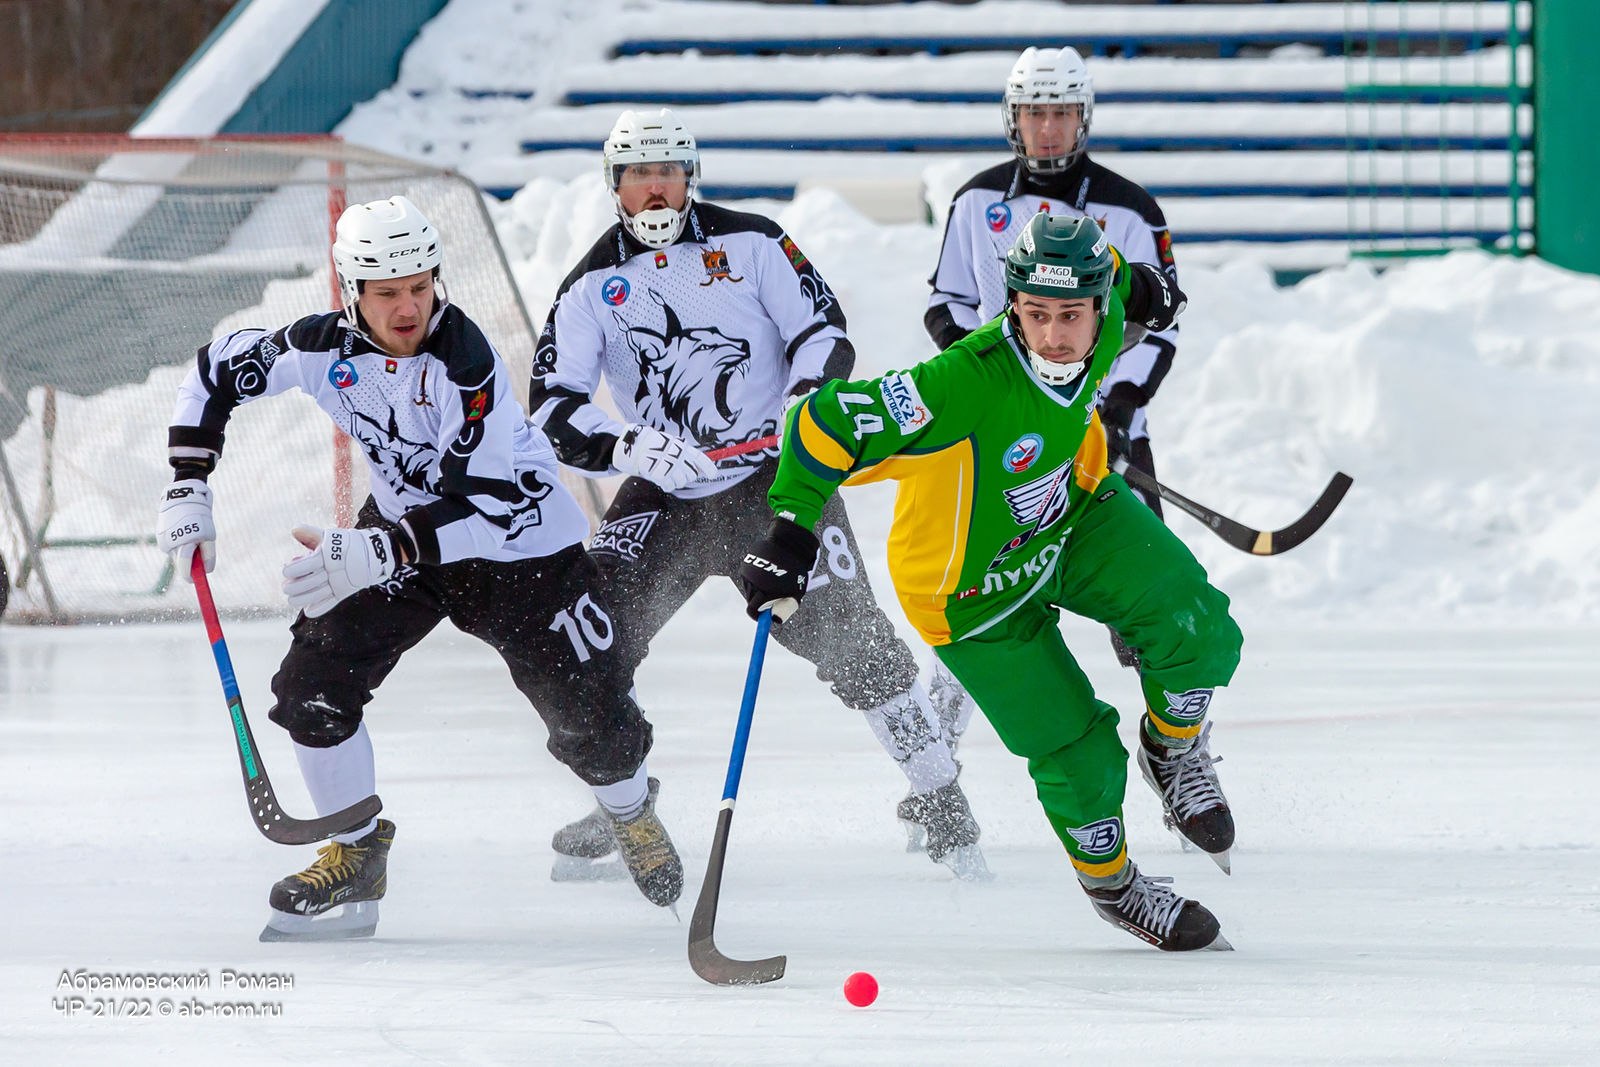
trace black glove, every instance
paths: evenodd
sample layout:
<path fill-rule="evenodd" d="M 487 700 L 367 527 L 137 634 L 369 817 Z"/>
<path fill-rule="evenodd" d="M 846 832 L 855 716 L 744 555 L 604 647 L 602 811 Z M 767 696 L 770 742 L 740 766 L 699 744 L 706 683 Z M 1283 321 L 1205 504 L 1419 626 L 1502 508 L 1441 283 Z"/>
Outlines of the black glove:
<path fill-rule="evenodd" d="M 1177 285 L 1164 271 L 1145 263 L 1129 262 L 1130 296 L 1125 306 L 1126 320 L 1139 323 L 1154 333 L 1169 329 L 1186 307 L 1186 296 Z"/>
<path fill-rule="evenodd" d="M 743 559 L 734 583 L 747 602 L 747 612 L 752 619 L 758 618 L 761 611 L 770 608 L 775 621 L 782 622 L 793 614 L 806 590 L 808 576 L 817 558 L 820 543 L 813 533 L 789 519 L 776 517 L 764 536 L 753 544 Z"/>
<path fill-rule="evenodd" d="M 1112 386 L 1101 400 L 1099 411 L 1101 421 L 1106 433 L 1109 459 L 1130 458 L 1131 450 L 1130 425 L 1136 411 L 1148 403 L 1148 397 L 1142 388 L 1129 381 L 1121 381 Z"/>

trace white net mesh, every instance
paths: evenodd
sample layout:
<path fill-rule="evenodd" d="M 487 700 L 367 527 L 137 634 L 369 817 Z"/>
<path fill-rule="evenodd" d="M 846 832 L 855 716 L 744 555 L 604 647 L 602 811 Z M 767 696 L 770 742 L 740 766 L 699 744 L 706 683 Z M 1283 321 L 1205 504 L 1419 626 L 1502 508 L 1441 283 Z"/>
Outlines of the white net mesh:
<path fill-rule="evenodd" d="M 328 255 L 330 224 L 344 205 L 405 194 L 429 216 L 444 242 L 442 276 L 449 297 L 476 320 L 508 360 L 518 394 L 527 379 L 536 340 L 476 188 L 460 177 L 326 138 L 169 140 L 47 136 L 0 139 L 0 534 L 13 586 L 7 618 L 59 620 L 163 616 L 193 609 L 193 590 L 172 575 L 152 536 L 158 491 L 171 477 L 165 442 L 177 386 L 205 341 L 242 326 L 273 328 L 336 305 Z M 213 476 L 218 534 L 217 602 L 227 610 L 283 611 L 278 566 L 294 552 L 288 530 L 299 521 L 331 523 L 337 518 L 334 430 L 308 398 L 295 394 L 256 401 L 233 418 L 221 463 Z M 364 466 L 356 459 L 352 491 L 357 507 L 365 495 Z"/>

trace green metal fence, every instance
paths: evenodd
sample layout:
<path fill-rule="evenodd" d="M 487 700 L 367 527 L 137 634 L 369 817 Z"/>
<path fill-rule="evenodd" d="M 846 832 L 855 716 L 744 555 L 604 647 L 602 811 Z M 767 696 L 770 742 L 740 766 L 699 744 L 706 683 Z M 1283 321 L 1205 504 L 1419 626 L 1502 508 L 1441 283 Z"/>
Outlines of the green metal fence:
<path fill-rule="evenodd" d="M 1529 40 L 1534 4 L 1528 0 L 1354 0 L 1346 5 L 1349 29 L 1345 40 L 1348 226 L 1356 255 L 1395 256 L 1430 254 L 1470 245 L 1518 255 L 1533 251 L 1533 48 Z M 1372 32 L 1378 10 L 1391 20 L 1399 35 L 1380 41 Z"/>

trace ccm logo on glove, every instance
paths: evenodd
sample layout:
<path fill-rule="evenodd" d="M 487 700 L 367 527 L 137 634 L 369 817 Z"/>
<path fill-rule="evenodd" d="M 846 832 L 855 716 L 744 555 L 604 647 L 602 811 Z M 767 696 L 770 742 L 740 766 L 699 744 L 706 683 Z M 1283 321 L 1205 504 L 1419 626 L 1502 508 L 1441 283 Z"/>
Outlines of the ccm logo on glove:
<path fill-rule="evenodd" d="M 776 576 L 783 576 L 787 574 L 788 570 L 754 554 L 747 554 L 744 558 L 744 563 L 767 572 Z"/>

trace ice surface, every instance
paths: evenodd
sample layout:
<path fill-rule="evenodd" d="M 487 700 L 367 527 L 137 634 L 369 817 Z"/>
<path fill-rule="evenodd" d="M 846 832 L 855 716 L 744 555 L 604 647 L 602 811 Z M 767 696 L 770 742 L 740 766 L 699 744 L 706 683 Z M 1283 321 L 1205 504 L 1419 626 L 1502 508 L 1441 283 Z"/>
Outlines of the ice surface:
<path fill-rule="evenodd" d="M 904 783 L 865 730 L 792 655 L 773 651 L 755 720 L 719 914 L 718 945 L 731 955 L 789 954 L 788 977 L 769 987 L 727 990 L 702 984 L 686 965 L 687 925 L 648 905 L 628 883 L 551 883 L 549 834 L 591 805 L 582 786 L 543 752 L 544 734 L 487 648 L 443 630 L 405 659 L 370 709 L 381 793 L 398 829 L 378 939 L 317 945 L 259 945 L 269 884 L 312 857 L 268 843 L 249 826 L 215 673 L 199 624 L 0 631 L 0 840 L 6 952 L 0 958 L 0 1042 L 8 1062 L 445 1063 L 1047 1063 L 1089 1056 L 1111 1063 L 1581 1063 L 1598 1044 L 1599 793 L 1586 753 L 1597 709 L 1596 629 L 1319 627 L 1292 609 L 1245 613 L 1245 664 L 1214 707 L 1214 749 L 1241 828 L 1231 880 L 1162 831 L 1156 798 L 1133 776 L 1126 811 L 1134 859 L 1215 910 L 1237 951 L 1174 958 L 1147 948 L 1093 916 L 1035 802 L 1023 766 L 976 720 L 961 753 L 995 883 L 969 886 L 903 847 L 892 813 Z M 658 731 L 651 771 L 664 779 L 661 812 L 685 856 L 692 902 L 710 842 L 751 629 L 724 582 L 704 590 L 666 631 L 638 682 Z M 65 1018 L 52 1007 L 63 970 L 209 973 L 212 989 L 169 999 L 283 1004 L 281 1019 Z M 269 677 L 288 640 L 282 622 L 229 626 L 246 702 L 285 806 L 308 811 L 285 737 L 266 721 Z M 1067 635 L 1104 695 L 1129 710 L 1138 699 L 1132 674 L 1117 669 L 1102 631 L 1071 623 Z M 222 969 L 295 975 L 291 991 L 240 993 L 219 989 Z M 839 986 L 856 969 L 875 973 L 884 991 L 870 1010 L 848 1007 Z"/>

